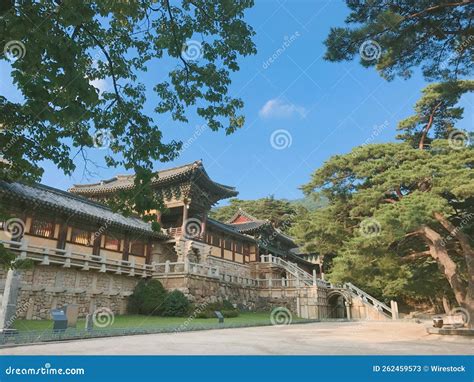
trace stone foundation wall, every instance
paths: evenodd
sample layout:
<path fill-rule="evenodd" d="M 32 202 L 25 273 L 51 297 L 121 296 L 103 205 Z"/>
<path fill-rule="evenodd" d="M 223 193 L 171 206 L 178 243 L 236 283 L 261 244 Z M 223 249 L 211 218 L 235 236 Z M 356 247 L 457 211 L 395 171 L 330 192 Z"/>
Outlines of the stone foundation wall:
<path fill-rule="evenodd" d="M 249 265 L 245 265 L 230 261 L 225 260 L 212 256 L 208 256 L 207 259 L 208 264 L 219 267 L 219 272 L 245 278 L 251 278 L 251 269 Z"/>
<path fill-rule="evenodd" d="M 186 276 L 172 276 L 159 278 L 166 289 L 171 290 L 177 289 L 184 293 L 189 299 L 197 305 L 216 302 L 221 302 L 227 300 L 237 305 L 240 309 L 246 310 L 269 311 L 276 307 L 284 307 L 300 317 L 313 319 L 318 318 L 322 319 L 327 318 L 328 314 L 327 302 L 325 289 L 316 287 L 296 288 L 280 288 L 264 289 L 225 282 L 215 279 L 192 275 Z"/>
<path fill-rule="evenodd" d="M 259 303 L 259 293 L 256 287 L 244 286 L 237 284 L 223 282 L 219 280 L 196 275 L 176 276 L 162 277 L 158 278 L 166 289 L 171 290 L 177 289 L 184 293 L 190 301 L 198 305 L 209 303 L 220 302 L 227 300 L 239 306 L 239 308 L 246 310 L 254 310 L 258 309 Z"/>
<path fill-rule="evenodd" d="M 297 299 L 298 309 L 297 307 L 298 316 L 303 318 L 312 319 L 327 319 L 329 316 L 329 308 L 327 298 L 328 289 L 324 288 L 314 286 L 316 287 L 309 287 L 299 290 L 301 291 Z"/>
<path fill-rule="evenodd" d="M 93 271 L 83 271 L 59 266 L 47 265 L 49 266 L 36 265 L 33 269 L 21 272 L 21 284 L 17 309 L 17 318 L 36 319 L 50 319 L 50 310 L 56 308 L 60 308 L 67 304 L 77 304 L 79 309 L 79 316 L 83 317 L 101 307 L 106 307 L 110 309 L 116 314 L 124 314 L 126 310 L 127 298 L 133 291 L 140 278 Z M 3 282 L 6 277 L 5 271 L 0 271 L 0 278 Z"/>
<path fill-rule="evenodd" d="M 363 302 L 360 297 L 352 297 L 351 312 L 351 319 L 358 320 L 388 320 L 387 316 L 373 307 Z"/>
<path fill-rule="evenodd" d="M 80 318 L 98 308 L 107 307 L 117 314 L 126 314 L 127 299 L 134 289 L 140 278 L 95 271 L 84 271 L 52 265 L 36 265 L 33 269 L 21 272 L 21 286 L 17 308 L 17 318 L 36 319 L 50 319 L 50 310 L 69 304 L 78 304 Z M 297 288 L 278 288 L 264 289 L 223 281 L 219 279 L 196 275 L 169 275 L 158 278 L 168 290 L 180 289 L 194 304 L 199 305 L 227 300 L 244 310 L 257 311 L 270 311 L 276 307 L 285 307 L 298 317 L 313 319 L 324 319 L 329 318 L 328 289 L 312 286 Z M 353 296 L 350 307 L 351 319 L 374 320 L 387 319 L 384 315 L 358 298 Z M 225 266 L 229 273 L 239 274 L 243 277 L 248 277 L 249 267 L 218 260 L 214 265 Z M 6 278 L 6 272 L 0 270 L 0 286 Z"/>

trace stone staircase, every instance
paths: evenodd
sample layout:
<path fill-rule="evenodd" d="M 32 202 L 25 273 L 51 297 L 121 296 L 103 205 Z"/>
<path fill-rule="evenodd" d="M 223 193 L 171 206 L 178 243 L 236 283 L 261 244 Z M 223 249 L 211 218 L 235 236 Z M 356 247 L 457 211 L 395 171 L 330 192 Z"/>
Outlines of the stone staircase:
<path fill-rule="evenodd" d="M 357 298 L 361 299 L 363 303 L 375 309 L 379 312 L 384 315 L 388 318 L 392 318 L 394 313 L 392 308 L 390 308 L 385 304 L 354 285 L 351 283 L 344 283 L 343 289 L 347 290 L 351 295 L 352 298 Z"/>
<path fill-rule="evenodd" d="M 317 279 L 315 275 L 312 275 L 302 269 L 295 264 L 278 257 L 271 255 L 261 255 L 261 261 L 281 268 L 291 275 L 302 284 L 306 286 L 312 286 L 316 284 L 323 287 L 328 287 L 331 285 L 325 281 L 321 279 Z"/>
<path fill-rule="evenodd" d="M 342 286 L 335 286 L 321 279 L 316 279 L 315 275 L 311 275 L 299 267 L 295 264 L 278 257 L 270 255 L 265 255 L 261 257 L 261 261 L 283 269 L 299 281 L 296 285 L 299 285 L 307 287 L 316 285 L 327 289 L 329 294 L 336 292 L 344 296 L 351 306 L 362 306 L 367 310 L 373 312 L 377 316 L 386 319 L 398 318 L 398 309 L 395 301 L 391 302 L 391 308 L 385 304 L 351 283 L 346 283 Z"/>

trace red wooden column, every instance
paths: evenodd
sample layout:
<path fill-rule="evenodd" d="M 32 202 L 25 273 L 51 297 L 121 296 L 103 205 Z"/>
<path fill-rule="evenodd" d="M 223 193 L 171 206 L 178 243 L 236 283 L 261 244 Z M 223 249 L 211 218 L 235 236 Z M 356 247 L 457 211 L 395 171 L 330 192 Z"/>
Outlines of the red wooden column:
<path fill-rule="evenodd" d="M 207 212 L 203 212 L 202 216 L 201 225 L 201 235 L 203 239 L 204 241 L 205 239 L 206 230 L 207 222 Z"/>
<path fill-rule="evenodd" d="M 182 229 L 183 235 L 186 231 L 186 224 L 188 217 L 188 213 L 189 205 L 185 202 L 183 206 L 183 218 Z"/>
<path fill-rule="evenodd" d="M 147 242 L 145 250 L 146 258 L 145 263 L 147 264 L 151 264 L 152 254 L 152 244 L 151 239 Z"/>
<path fill-rule="evenodd" d="M 68 226 L 64 220 L 63 222 L 62 218 L 59 222 L 59 230 L 57 244 L 57 248 L 60 249 L 65 249 L 66 242 L 67 238 Z"/>
<path fill-rule="evenodd" d="M 92 254 L 95 256 L 100 256 L 100 249 L 102 238 L 102 234 L 95 236 L 93 243 L 93 249 Z"/>
<path fill-rule="evenodd" d="M 125 234 L 124 241 L 124 245 L 122 255 L 122 260 L 127 261 L 128 261 L 129 257 L 129 253 L 130 241 L 128 234 Z"/>
<path fill-rule="evenodd" d="M 235 261 L 235 253 L 236 245 L 236 241 L 232 239 L 231 241 L 232 255 L 232 261 L 236 262 Z"/>

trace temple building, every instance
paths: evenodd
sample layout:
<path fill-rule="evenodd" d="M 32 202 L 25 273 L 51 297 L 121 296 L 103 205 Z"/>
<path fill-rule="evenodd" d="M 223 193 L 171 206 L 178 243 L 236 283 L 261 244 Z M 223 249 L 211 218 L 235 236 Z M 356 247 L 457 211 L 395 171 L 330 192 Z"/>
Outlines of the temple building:
<path fill-rule="evenodd" d="M 25 184 L 0 181 L 0 201 L 2 208 L 7 210 L 8 218 L 0 225 L 0 243 L 20 257 L 33 260 L 35 267 L 22 271 L 16 316 L 31 319 L 47 319 L 51 309 L 70 303 L 78 304 L 81 315 L 86 315 L 98 307 L 107 307 L 119 314 L 126 313 L 127 300 L 140 278 L 155 278 L 160 280 L 167 289 L 179 289 L 194 303 L 229 300 L 243 309 L 268 309 L 274 305 L 287 307 L 301 317 L 322 318 L 340 315 L 347 317 L 387 317 L 391 309 L 354 287 L 333 287 L 321 278 L 319 264 L 300 253 L 294 240 L 275 228 L 270 221 L 258 219 L 240 209 L 228 222 L 221 222 L 209 217 L 210 211 L 218 201 L 238 195 L 235 188 L 215 182 L 208 175 L 200 160 L 189 164 L 156 172 L 151 188 L 164 202 L 165 210 L 157 214 L 162 230 L 157 232 L 138 216 L 125 216 L 110 209 L 105 203 L 121 191 L 134 189 L 134 175 L 121 175 L 97 183 L 74 185 L 68 192 L 37 184 Z M 0 271 L 0 280 L 6 279 L 6 271 Z M 347 306 L 340 309 L 340 301 L 345 301 Z M 338 311 L 333 305 L 338 302 Z"/>
<path fill-rule="evenodd" d="M 292 239 L 274 228 L 269 221 L 257 219 L 241 210 L 227 223 L 208 218 L 211 208 L 220 200 L 237 196 L 238 192 L 232 187 L 220 184 L 210 179 L 201 161 L 197 161 L 190 164 L 157 172 L 152 184 L 153 190 L 164 202 L 166 209 L 163 213 L 158 212 L 159 222 L 170 239 L 166 242 L 167 248 L 156 254 L 149 260 L 161 263 L 166 261 L 179 262 L 188 257 L 192 262 L 200 263 L 207 255 L 241 264 L 245 264 L 260 261 L 260 254 L 271 255 L 302 264 L 309 273 L 316 269 L 314 265 L 305 261 L 290 251 L 298 246 Z M 113 198 L 115 193 L 134 188 L 134 175 L 122 175 L 99 183 L 75 185 L 68 192 L 99 202 L 104 202 L 109 198 Z M 187 252 L 185 243 L 192 238 L 192 252 Z"/>

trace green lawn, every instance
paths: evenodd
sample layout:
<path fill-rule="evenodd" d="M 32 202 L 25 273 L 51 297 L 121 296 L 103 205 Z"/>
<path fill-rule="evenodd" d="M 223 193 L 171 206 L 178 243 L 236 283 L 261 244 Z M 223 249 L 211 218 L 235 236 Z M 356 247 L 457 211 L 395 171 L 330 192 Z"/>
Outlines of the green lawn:
<path fill-rule="evenodd" d="M 178 317 L 163 317 L 135 315 L 125 315 L 121 316 L 115 316 L 113 324 L 106 327 L 106 329 L 118 329 L 143 328 L 170 329 L 179 328 L 183 326 L 188 327 L 215 327 L 217 323 L 217 319 L 193 319 Z M 270 313 L 254 312 L 241 313 L 238 317 L 232 318 L 226 318 L 224 326 L 246 326 L 271 324 Z M 54 323 L 50 320 L 16 320 L 14 326 L 19 332 L 38 331 L 52 329 Z M 85 325 L 85 320 L 81 318 L 78 322 L 77 329 L 84 329 Z M 304 320 L 293 316 L 293 322 L 303 322 Z"/>

